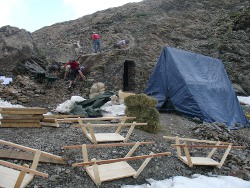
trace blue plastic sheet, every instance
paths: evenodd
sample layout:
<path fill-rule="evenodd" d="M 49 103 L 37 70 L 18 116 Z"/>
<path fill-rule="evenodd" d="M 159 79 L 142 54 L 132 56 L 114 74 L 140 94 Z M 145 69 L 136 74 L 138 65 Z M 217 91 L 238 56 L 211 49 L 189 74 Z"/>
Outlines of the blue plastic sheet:
<path fill-rule="evenodd" d="M 248 123 L 248 121 L 240 105 L 235 92 L 232 86 L 222 63 L 221 60 L 206 56 L 189 52 L 182 50 L 168 47 L 164 47 L 156 65 L 148 82 L 145 92 L 146 95 L 153 97 L 158 100 L 157 108 L 160 109 L 168 108 L 169 105 L 165 105 L 168 98 L 176 110 L 190 117 L 197 117 L 203 121 L 211 123 L 214 122 L 224 123 L 231 129 L 240 128 Z M 236 127 L 239 123 L 241 126 Z"/>

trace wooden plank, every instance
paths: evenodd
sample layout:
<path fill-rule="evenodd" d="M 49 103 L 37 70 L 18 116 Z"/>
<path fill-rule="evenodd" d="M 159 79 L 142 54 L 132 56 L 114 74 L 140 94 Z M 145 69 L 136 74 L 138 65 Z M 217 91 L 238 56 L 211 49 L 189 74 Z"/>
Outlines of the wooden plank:
<path fill-rule="evenodd" d="M 43 126 L 55 127 L 59 127 L 61 126 L 57 123 L 45 122 L 41 122 L 39 123 Z"/>
<path fill-rule="evenodd" d="M 41 154 L 41 151 L 40 150 L 36 150 L 36 152 L 34 156 L 32 166 L 30 168 L 34 170 L 36 170 L 36 169 L 38 165 Z"/>
<path fill-rule="evenodd" d="M 97 164 L 96 163 L 96 159 L 95 158 L 90 161 L 94 163 L 92 167 L 93 171 L 93 174 L 94 180 L 96 184 L 96 185 L 100 185 L 101 183 L 99 169 Z"/>
<path fill-rule="evenodd" d="M 147 123 L 129 123 L 117 124 L 113 123 L 115 124 L 90 124 L 92 128 L 93 127 L 112 127 L 127 126 L 133 126 L 131 125 L 140 126 L 147 125 Z M 77 125 L 73 125 L 73 127 L 80 127 L 85 126 L 85 127 L 90 125 L 84 124 L 75 124 Z"/>
<path fill-rule="evenodd" d="M 172 153 L 170 152 L 165 152 L 161 153 L 153 154 L 138 156 L 123 158 L 118 158 L 116 159 L 102 160 L 94 162 L 99 165 L 100 164 L 107 164 L 117 162 L 124 161 L 128 161 L 142 159 L 156 157 L 162 156 L 169 155 Z M 92 162 L 86 162 L 88 163 L 82 162 L 84 163 L 76 163 L 72 164 L 73 167 L 80 166 L 93 165 L 94 163 Z"/>
<path fill-rule="evenodd" d="M 87 148 L 86 144 L 82 144 L 84 145 L 81 145 L 82 149 L 83 160 L 84 162 L 88 162 L 88 155 Z"/>
<path fill-rule="evenodd" d="M 136 171 L 126 162 L 122 161 L 124 162 L 119 162 L 108 164 L 98 165 L 98 168 L 100 180 L 101 182 L 114 180 L 117 179 L 128 177 L 135 175 Z M 94 174 L 92 165 L 88 167 L 86 167 L 86 170 L 92 179 L 94 179 Z"/>
<path fill-rule="evenodd" d="M 88 148 L 92 148 L 107 147 L 112 147 L 127 146 L 132 146 L 136 144 L 138 142 L 131 142 L 129 143 L 118 143 L 102 144 L 90 144 L 85 146 Z M 81 145 L 73 145 L 71 146 L 64 146 L 61 148 L 66 149 L 79 149 L 83 146 Z M 139 141 L 140 145 L 149 144 L 153 144 L 156 142 L 140 142 Z"/>
<path fill-rule="evenodd" d="M 0 111 L 46 111 L 46 109 L 44 108 L 30 107 L 26 108 L 20 107 L 21 108 L 11 107 L 2 107 L 1 109 L 0 107 Z"/>
<path fill-rule="evenodd" d="M 27 119 L 31 120 L 34 119 L 41 119 L 39 120 L 43 119 L 43 115 L 39 114 L 32 114 L 34 115 L 28 114 L 22 114 L 24 115 L 20 114 L 19 115 L 15 114 L 2 114 L 1 117 L 2 115 L 3 119 Z"/>
<path fill-rule="evenodd" d="M 9 188 L 13 188 L 15 186 L 15 182 L 16 182 L 20 173 L 20 171 L 16 170 L 6 167 L 0 165 L 0 187 Z M 34 176 L 34 175 L 26 173 L 23 181 L 21 185 L 21 188 L 23 188 L 25 187 L 33 180 Z"/>
<path fill-rule="evenodd" d="M 11 142 L 5 141 L 0 139 L 0 144 L 5 145 L 16 148 L 26 151 L 28 151 L 34 153 L 36 152 L 36 149 L 35 149 L 28 147 L 17 144 L 15 144 Z M 44 152 L 42 150 L 41 155 L 44 156 L 56 159 L 63 160 L 64 160 L 63 158 L 46 152 Z"/>
<path fill-rule="evenodd" d="M 171 144 L 172 147 L 178 147 L 185 148 L 183 147 L 194 148 L 228 148 L 229 145 L 190 145 L 178 144 L 180 145 L 176 144 Z M 247 147 L 245 146 L 232 146 L 232 148 L 237 149 L 243 149 Z"/>
<path fill-rule="evenodd" d="M 190 155 L 189 151 L 187 147 L 184 147 L 184 152 L 186 156 L 188 166 L 191 167 L 193 167 L 193 165 Z"/>
<path fill-rule="evenodd" d="M 216 166 L 220 164 L 216 161 L 210 158 L 204 157 L 191 157 L 191 162 L 192 160 L 193 165 L 203 165 L 212 166 Z M 180 158 L 184 163 L 188 164 L 187 158 L 185 156 L 181 156 L 181 158 Z"/>
<path fill-rule="evenodd" d="M 33 153 L 24 152 L 20 151 L 8 150 L 0 149 L 0 158 L 5 159 L 15 159 L 29 161 L 33 161 L 34 155 Z M 62 159 L 57 159 L 44 156 L 41 156 L 39 160 L 39 162 L 46 163 L 63 164 L 68 164 Z"/>
<path fill-rule="evenodd" d="M 221 168 L 223 166 L 224 162 L 228 155 L 230 151 L 233 146 L 231 145 L 229 145 L 224 154 L 218 166 L 218 168 Z"/>
<path fill-rule="evenodd" d="M 124 141 L 125 138 L 119 134 L 115 133 L 95 133 L 94 135 L 96 139 L 96 142 L 109 142 L 113 141 L 116 142 L 121 141 L 119 142 Z M 91 137 L 91 135 L 89 134 L 86 135 L 89 137 Z M 95 142 L 93 141 L 92 141 L 93 143 Z"/>
<path fill-rule="evenodd" d="M 125 116 L 121 117 L 117 116 L 119 117 L 108 117 L 92 118 L 66 118 L 63 120 L 73 121 L 71 120 L 75 121 L 74 120 L 91 121 L 100 121 L 113 120 L 117 120 L 130 119 L 134 119 L 137 117 L 129 117 Z"/>
<path fill-rule="evenodd" d="M 2 123 L 1 122 L 0 127 L 7 127 L 5 128 L 10 127 L 17 127 L 15 128 L 22 127 L 37 127 L 37 128 L 41 127 L 40 123 L 32 123 L 28 122 L 28 123 L 23 122 L 21 123 Z"/>
<path fill-rule="evenodd" d="M 88 135 L 91 139 L 92 142 L 96 144 L 97 144 L 97 140 L 93 129 L 92 126 L 91 127 L 88 123 L 86 127 L 88 129 L 89 133 L 89 135 Z"/>
<path fill-rule="evenodd" d="M 207 143 L 215 144 L 219 141 L 204 140 L 202 140 L 187 138 L 180 138 L 179 136 L 179 140 L 186 141 L 194 142 Z M 163 136 L 163 138 L 167 139 L 174 140 L 177 138 L 175 137 L 167 136 Z M 225 142 L 221 142 L 221 144 L 230 144 L 232 143 Z"/>
<path fill-rule="evenodd" d="M 18 115 L 22 114 L 26 115 L 31 114 L 42 114 L 47 112 L 45 111 L 35 111 L 32 110 L 28 111 L 0 111 L 0 114 L 20 114 Z"/>
<path fill-rule="evenodd" d="M 136 125 L 135 121 L 131 127 L 130 127 L 128 132 L 126 136 L 125 137 L 124 142 L 127 142 L 135 127 L 135 123 Z"/>
<path fill-rule="evenodd" d="M 40 119 L 0 119 L 0 122 L 3 123 L 39 123 L 40 121 Z"/>
<path fill-rule="evenodd" d="M 132 177 L 137 178 L 146 166 L 149 162 L 151 159 L 152 158 L 146 158 L 145 160 L 136 172 L 136 174 Z M 154 154 L 152 151 L 150 154 Z"/>
<path fill-rule="evenodd" d="M 126 155 L 125 158 L 130 157 L 131 157 L 131 156 L 139 146 L 140 144 L 140 142 L 136 142 L 135 146 L 134 144 L 133 146 L 130 150 Z"/>
<path fill-rule="evenodd" d="M 45 118 L 41 121 L 44 122 L 56 123 L 57 121 L 57 119 L 55 118 Z"/>
<path fill-rule="evenodd" d="M 22 171 L 27 172 L 40 176 L 47 178 L 48 178 L 48 174 L 43 173 L 36 170 L 31 169 L 20 166 L 12 163 L 1 160 L 0 161 L 0 165 L 6 166 L 7 167 L 16 169 Z"/>
<path fill-rule="evenodd" d="M 181 148 L 179 147 L 177 147 L 177 154 L 180 158 L 181 154 Z M 180 144 L 179 137 L 177 136 L 175 137 L 176 143 L 176 144 Z"/>
<path fill-rule="evenodd" d="M 58 119 L 71 118 L 76 118 L 81 117 L 79 118 L 84 118 L 84 116 L 78 115 L 50 115 L 44 114 L 44 116 L 43 114 L 44 118 L 54 118 Z"/>
<path fill-rule="evenodd" d="M 16 182 L 14 186 L 14 188 L 20 188 L 26 174 L 26 172 L 25 171 L 21 171 Z M 24 168 L 28 168 L 30 167 L 26 164 L 24 164 L 23 166 Z"/>

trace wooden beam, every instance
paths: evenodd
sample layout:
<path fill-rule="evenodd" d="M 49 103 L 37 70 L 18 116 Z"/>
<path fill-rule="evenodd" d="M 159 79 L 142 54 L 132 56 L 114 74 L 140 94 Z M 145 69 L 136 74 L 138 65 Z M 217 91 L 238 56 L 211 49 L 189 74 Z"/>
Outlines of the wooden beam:
<path fill-rule="evenodd" d="M 14 186 L 14 188 L 20 188 L 26 173 L 25 171 L 20 171 L 20 173 L 17 180 L 16 181 L 16 182 Z M 24 168 L 28 168 L 30 167 L 26 164 L 24 164 L 23 166 Z"/>
<path fill-rule="evenodd" d="M 77 120 L 88 121 L 98 121 L 96 120 L 101 121 L 104 120 L 102 121 L 109 120 L 117 120 L 130 119 L 134 119 L 137 117 L 129 117 L 125 116 L 121 117 L 117 116 L 119 117 L 108 117 L 92 118 L 64 118 L 64 120 L 71 121 L 71 120 L 73 121 Z"/>
<path fill-rule="evenodd" d="M 72 164 L 73 167 L 80 166 L 84 166 L 96 164 L 98 165 L 101 164 L 107 164 L 117 162 L 124 161 L 128 161 L 142 159 L 156 157 L 162 156 L 169 155 L 172 153 L 170 152 L 165 152 L 161 153 L 153 154 L 138 156 L 123 158 L 112 159 L 106 160 L 102 160 L 94 162 L 90 162 L 84 163 L 86 162 L 80 163 L 76 163 Z"/>
<path fill-rule="evenodd" d="M 197 142 L 204 143 L 208 143 L 215 144 L 219 141 L 202 140 L 188 138 L 180 138 L 179 136 L 179 140 L 184 141 Z M 163 138 L 167 139 L 174 140 L 177 138 L 175 137 L 167 136 L 163 136 Z M 221 142 L 221 144 L 233 144 L 231 143 L 225 142 Z"/>
<path fill-rule="evenodd" d="M 75 127 L 80 127 L 85 126 L 85 127 L 89 126 L 94 127 L 112 127 L 127 126 L 133 126 L 131 125 L 140 126 L 147 125 L 147 123 L 124 123 L 122 124 L 88 124 L 90 125 L 84 124 L 77 124 L 72 126 Z"/>
<path fill-rule="evenodd" d="M 15 159 L 29 161 L 33 161 L 34 155 L 33 153 L 23 152 L 22 151 L 8 150 L 0 149 L 0 158 L 4 159 Z M 39 160 L 39 162 L 47 163 L 62 164 L 67 164 L 67 162 L 65 160 L 61 159 L 57 159 L 44 156 L 41 156 Z"/>
<path fill-rule="evenodd" d="M 43 126 L 55 127 L 59 127 L 61 126 L 57 123 L 45 122 L 41 122 L 39 123 Z"/>
<path fill-rule="evenodd" d="M 40 119 L 28 119 L 22 118 L 24 119 L 0 119 L 1 123 L 24 123 L 22 124 L 27 123 L 39 123 L 40 121 Z"/>
<path fill-rule="evenodd" d="M 28 151 L 34 153 L 36 152 L 36 149 L 31 148 L 24 146 L 12 143 L 12 142 L 5 141 L 0 139 L 0 144 L 6 145 L 16 148 L 21 149 L 25 151 Z M 63 158 L 46 152 L 44 152 L 42 150 L 41 155 L 44 156 L 56 159 L 63 160 L 64 160 Z"/>
<path fill-rule="evenodd" d="M 16 114 L 21 115 L 21 114 L 25 115 L 34 114 L 42 114 L 47 112 L 45 111 L 39 111 L 41 112 L 37 111 L 29 110 L 31 111 L 0 111 L 0 114 Z"/>
<path fill-rule="evenodd" d="M 0 165 L 6 166 L 7 167 L 16 169 L 22 171 L 31 173 L 37 175 L 47 178 L 48 178 L 48 174 L 43 173 L 36 170 L 34 170 L 24 167 L 8 162 L 1 160 L 0 161 Z"/>
<path fill-rule="evenodd" d="M 136 142 L 131 142 L 129 143 L 119 143 L 103 144 L 90 144 L 85 146 L 88 148 L 92 148 L 107 147 L 112 147 L 127 146 L 132 146 L 136 144 Z M 72 145 L 70 146 L 64 146 L 61 148 L 66 149 L 79 149 L 83 146 L 81 145 Z M 156 142 L 140 142 L 139 141 L 140 145 L 149 144 L 153 144 Z"/>
<path fill-rule="evenodd" d="M 136 172 L 136 174 L 132 177 L 137 178 L 146 166 L 152 158 L 146 158 L 145 160 Z M 151 153 L 151 155 L 155 153 L 151 152 L 150 155 Z"/>
<path fill-rule="evenodd" d="M 35 120 L 39 119 L 39 120 L 43 119 L 43 115 L 41 114 L 32 114 L 34 115 L 30 114 L 18 114 L 20 115 L 14 114 L 2 114 L 3 119 L 7 120 L 8 119 L 13 119 L 11 120 L 18 119 L 25 119 L 30 120 L 35 119 Z"/>
<path fill-rule="evenodd" d="M 230 151 L 233 146 L 232 145 L 228 145 L 228 147 L 225 152 L 218 166 L 218 168 L 221 168 L 223 165 L 225 161 L 225 160 L 227 157 Z"/>
<path fill-rule="evenodd" d="M 21 123 L 17 122 L 11 122 L 13 123 L 8 122 L 10 123 L 2 123 L 1 122 L 0 127 L 34 127 L 38 128 L 41 127 L 40 122 L 19 122 Z"/>
<path fill-rule="evenodd" d="M 194 148 L 228 148 L 228 145 L 192 145 L 178 144 L 180 145 L 176 144 L 171 144 L 172 147 L 178 147 L 185 148 L 183 147 Z M 243 149 L 247 147 L 245 146 L 232 146 L 232 148 L 237 149 Z"/>
<path fill-rule="evenodd" d="M 54 118 L 58 119 L 71 118 L 78 118 L 79 117 L 84 118 L 84 116 L 78 115 L 48 115 L 44 114 L 44 116 L 43 114 L 44 118 Z"/>
<path fill-rule="evenodd" d="M 32 111 L 30 110 L 37 111 L 46 111 L 46 109 L 44 108 L 30 107 L 26 108 L 20 107 L 21 108 L 9 107 L 2 107 L 1 109 L 0 107 L 0 111 Z"/>

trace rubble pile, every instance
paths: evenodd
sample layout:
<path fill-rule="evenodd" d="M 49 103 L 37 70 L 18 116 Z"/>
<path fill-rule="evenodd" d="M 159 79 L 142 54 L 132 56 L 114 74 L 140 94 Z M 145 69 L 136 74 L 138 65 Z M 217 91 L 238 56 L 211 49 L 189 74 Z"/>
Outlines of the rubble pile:
<path fill-rule="evenodd" d="M 38 97 L 45 94 L 45 90 L 44 89 L 40 89 L 38 85 L 29 78 L 30 77 L 18 75 L 13 81 L 11 84 L 6 85 L 2 85 L 0 84 L 1 99 L 7 101 L 8 101 L 12 104 L 19 104 L 26 103 L 31 99 L 29 98 Z"/>

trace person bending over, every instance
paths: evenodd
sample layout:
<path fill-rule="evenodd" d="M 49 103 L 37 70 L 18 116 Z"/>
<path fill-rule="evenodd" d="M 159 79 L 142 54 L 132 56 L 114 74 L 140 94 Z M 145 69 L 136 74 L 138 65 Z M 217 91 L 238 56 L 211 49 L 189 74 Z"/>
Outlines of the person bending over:
<path fill-rule="evenodd" d="M 79 76 L 80 77 L 83 79 L 85 78 L 84 74 L 83 73 L 84 67 L 80 67 L 82 68 L 76 68 L 78 69 L 71 70 L 69 77 L 69 81 L 70 80 L 68 88 L 71 89 L 74 87 L 75 87 L 75 83 Z"/>

